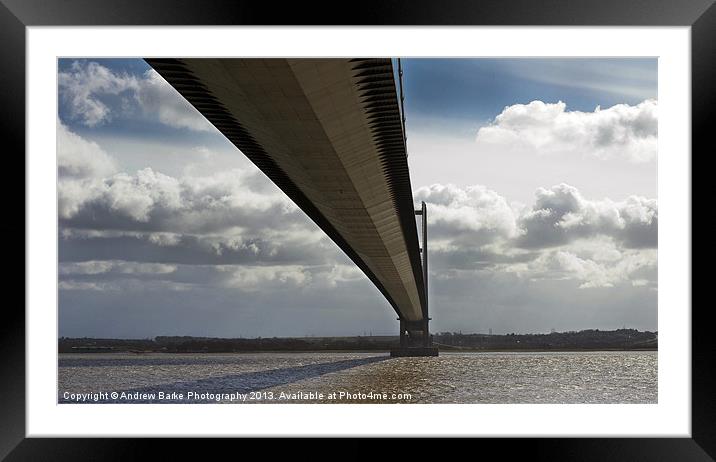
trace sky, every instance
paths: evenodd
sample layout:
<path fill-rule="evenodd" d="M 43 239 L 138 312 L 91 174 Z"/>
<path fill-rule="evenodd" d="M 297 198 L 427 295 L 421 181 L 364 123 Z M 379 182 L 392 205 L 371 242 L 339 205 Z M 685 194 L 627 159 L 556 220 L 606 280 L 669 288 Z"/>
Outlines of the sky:
<path fill-rule="evenodd" d="M 409 162 L 415 204 L 428 203 L 429 229 L 431 331 L 530 333 L 629 327 L 657 331 L 657 118 L 657 59 L 578 59 L 525 58 L 521 59 L 403 59 Z M 58 65 L 58 114 L 57 129 L 59 252 L 59 336 L 74 337 L 148 338 L 160 335 L 243 337 L 361 335 L 397 335 L 396 314 L 381 294 L 329 238 L 222 135 L 141 59 L 60 59 Z"/>

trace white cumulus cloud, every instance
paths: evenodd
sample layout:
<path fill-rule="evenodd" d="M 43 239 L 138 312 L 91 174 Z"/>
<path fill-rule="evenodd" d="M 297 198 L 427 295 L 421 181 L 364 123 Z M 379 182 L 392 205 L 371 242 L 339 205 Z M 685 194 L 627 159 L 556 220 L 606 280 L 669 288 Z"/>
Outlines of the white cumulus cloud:
<path fill-rule="evenodd" d="M 574 279 L 580 282 L 579 289 L 613 287 L 619 284 L 628 284 L 638 287 L 656 284 L 656 269 L 657 261 L 656 252 L 652 250 L 644 251 L 629 251 L 622 254 L 619 259 L 609 261 L 593 259 L 570 251 L 561 249 L 547 251 L 534 260 L 526 264 L 506 266 L 506 270 L 517 273 L 535 280 L 542 279 Z M 651 280 L 644 278 L 649 276 Z"/>
<path fill-rule="evenodd" d="M 463 188 L 450 184 L 445 185 L 434 184 L 428 187 L 419 188 L 414 194 L 417 204 L 423 201 L 430 204 L 429 213 L 429 220 L 431 228 L 431 236 L 441 237 L 446 236 L 454 237 L 466 233 L 471 234 L 478 233 L 511 237 L 517 234 L 516 212 L 503 196 L 481 185 L 468 186 Z"/>
<path fill-rule="evenodd" d="M 135 117 L 139 114 L 175 128 L 183 128 L 199 131 L 214 131 L 213 126 L 152 68 L 141 75 L 133 75 L 125 73 L 118 73 L 96 62 L 74 61 L 68 70 L 58 73 L 59 94 L 61 101 L 67 109 L 71 118 L 88 127 L 98 126 L 117 117 L 126 116 Z"/>
<path fill-rule="evenodd" d="M 654 100 L 646 100 L 634 106 L 621 103 L 606 109 L 598 107 L 592 112 L 568 111 L 565 102 L 549 103 L 534 100 L 528 104 L 516 104 L 505 108 L 490 125 L 480 128 L 477 134 L 478 145 L 497 147 L 512 150 L 517 148 L 534 151 L 540 154 L 567 153 L 605 159 L 610 158 L 620 158 L 635 162 L 647 162 L 655 160 L 657 155 L 658 103 Z"/>
<path fill-rule="evenodd" d="M 125 73 L 121 74 L 113 72 L 107 68 L 95 62 L 86 62 L 74 61 L 68 71 L 58 73 L 58 82 L 60 98 L 64 101 L 68 108 L 72 117 L 87 126 L 93 127 L 111 119 L 111 113 L 110 109 L 102 97 L 112 95 L 116 96 L 128 91 L 136 90 L 139 86 L 139 82 L 135 77 Z"/>
<path fill-rule="evenodd" d="M 225 286 L 238 289 L 249 292 L 274 288 L 289 287 L 301 287 L 311 283 L 311 274 L 303 266 L 297 265 L 267 266 L 243 266 L 216 267 L 221 272 L 227 273 L 228 277 L 225 281 Z"/>
<path fill-rule="evenodd" d="M 574 187 L 563 183 L 549 188 L 537 188 L 535 205 L 520 217 L 520 225 L 524 232 L 520 239 L 520 245 L 529 248 L 539 248 L 565 244 L 582 237 L 607 235 L 619 239 L 628 247 L 656 247 L 658 227 L 658 206 L 656 200 L 637 196 L 631 196 L 625 200 L 617 202 L 607 198 L 600 200 L 588 200 Z"/>
<path fill-rule="evenodd" d="M 656 285 L 658 206 L 656 200 L 633 196 L 618 202 L 610 199 L 587 199 L 573 186 L 566 184 L 537 189 L 534 203 L 530 206 L 509 203 L 505 198 L 483 186 L 462 187 L 437 184 L 416 190 L 415 199 L 428 203 L 432 256 L 432 261 L 441 269 L 437 277 L 462 271 L 515 273 L 532 280 L 550 279 L 555 280 L 569 279 L 579 281 L 579 288 L 611 287 L 626 284 L 638 287 Z"/>
<path fill-rule="evenodd" d="M 57 127 L 57 151 L 58 173 L 59 177 L 73 177 L 78 178 L 107 176 L 114 173 L 117 169 L 115 161 L 95 142 L 89 141 L 74 133 L 58 120 Z"/>

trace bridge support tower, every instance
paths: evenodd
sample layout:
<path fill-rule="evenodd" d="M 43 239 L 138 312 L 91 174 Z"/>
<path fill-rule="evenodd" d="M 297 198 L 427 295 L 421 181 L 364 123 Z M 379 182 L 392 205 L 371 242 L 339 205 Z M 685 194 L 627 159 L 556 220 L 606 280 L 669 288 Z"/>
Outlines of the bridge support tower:
<path fill-rule="evenodd" d="M 423 319 L 419 321 L 410 321 L 406 319 L 399 318 L 400 339 L 399 348 L 391 350 L 391 357 L 409 357 L 438 356 L 438 348 L 432 344 L 432 336 L 429 330 L 429 322 L 431 318 L 428 315 L 428 268 L 427 223 L 427 208 L 424 200 L 421 204 L 421 209 L 415 211 L 415 216 L 421 216 L 422 220 L 422 249 L 421 247 L 423 276 L 425 292 L 425 305 L 423 315 Z"/>

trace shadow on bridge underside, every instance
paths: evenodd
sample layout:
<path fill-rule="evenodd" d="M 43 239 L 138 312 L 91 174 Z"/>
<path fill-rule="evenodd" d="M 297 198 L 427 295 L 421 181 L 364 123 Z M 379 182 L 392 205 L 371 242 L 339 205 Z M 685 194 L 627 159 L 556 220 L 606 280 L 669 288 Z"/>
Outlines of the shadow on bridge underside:
<path fill-rule="evenodd" d="M 232 393 L 245 394 L 321 376 L 329 373 L 336 372 L 392 359 L 388 356 L 375 356 L 365 358 L 353 359 L 331 362 L 228 375 L 196 380 L 166 383 L 145 387 L 141 387 L 123 390 L 127 394 L 141 393 L 139 394 L 155 395 L 146 399 L 118 400 L 108 399 L 99 401 L 99 403 L 117 403 L 150 404 L 154 403 L 169 404 L 177 404 L 214 403 L 218 400 L 213 398 L 186 400 L 187 392 L 203 394 L 221 394 Z M 159 392 L 170 393 L 182 393 L 185 399 L 177 400 L 165 399 L 161 400 L 157 397 Z M 58 403 L 75 403 L 76 401 L 64 399 L 60 395 Z M 98 404 L 89 400 L 88 404 Z"/>

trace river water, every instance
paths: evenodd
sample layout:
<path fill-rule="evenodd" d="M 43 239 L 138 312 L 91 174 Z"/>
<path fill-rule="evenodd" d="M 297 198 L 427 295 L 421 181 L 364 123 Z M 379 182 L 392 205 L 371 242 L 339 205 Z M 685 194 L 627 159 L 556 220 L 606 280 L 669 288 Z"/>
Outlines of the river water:
<path fill-rule="evenodd" d="M 437 358 L 392 358 L 382 353 L 259 353 L 215 354 L 60 354 L 58 370 L 58 403 L 414 403 L 657 403 L 657 352 L 507 352 L 443 353 Z"/>

